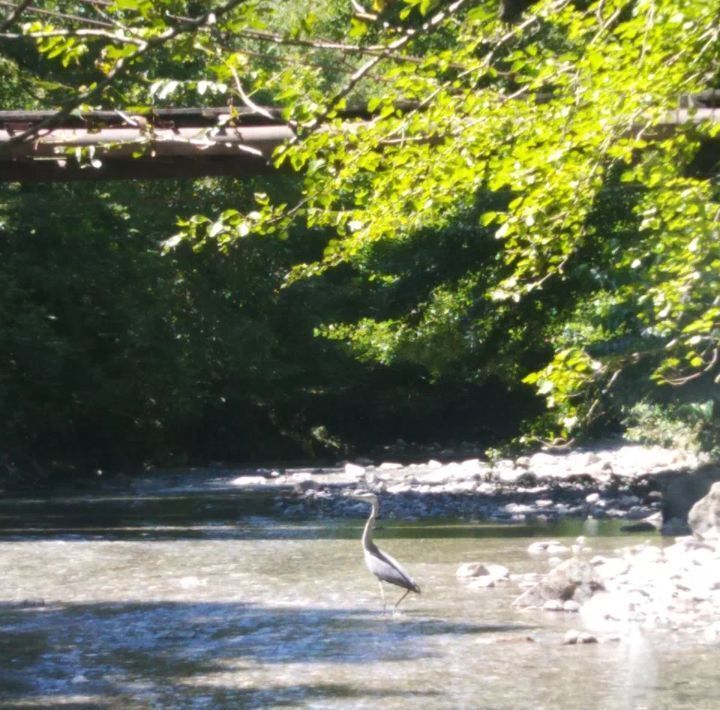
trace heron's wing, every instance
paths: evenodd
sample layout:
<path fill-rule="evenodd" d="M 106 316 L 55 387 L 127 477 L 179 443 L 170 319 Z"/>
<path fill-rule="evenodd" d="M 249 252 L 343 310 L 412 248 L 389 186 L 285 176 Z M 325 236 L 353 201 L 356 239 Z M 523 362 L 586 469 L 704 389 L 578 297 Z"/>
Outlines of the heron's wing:
<path fill-rule="evenodd" d="M 419 593 L 420 589 L 418 585 L 400 563 L 391 556 L 374 546 L 373 552 L 366 552 L 365 557 L 366 563 L 371 572 L 381 580 Z"/>

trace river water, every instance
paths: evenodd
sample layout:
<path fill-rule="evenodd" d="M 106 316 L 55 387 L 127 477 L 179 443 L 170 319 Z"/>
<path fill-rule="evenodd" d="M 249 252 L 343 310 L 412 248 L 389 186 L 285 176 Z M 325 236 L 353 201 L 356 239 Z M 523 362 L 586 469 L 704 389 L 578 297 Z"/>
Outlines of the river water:
<path fill-rule="evenodd" d="M 269 498 L 238 495 L 222 479 L 207 477 L 138 480 L 98 492 L 0 500 L 0 707 L 144 708 L 289 707 L 338 708 L 718 708 L 720 648 L 683 636 L 626 630 L 615 641 L 577 646 L 562 645 L 565 630 L 584 628 L 578 615 L 514 609 L 510 604 L 519 591 L 515 583 L 474 590 L 454 576 L 459 563 L 475 560 L 500 563 L 519 573 L 546 570 L 547 562 L 526 554 L 531 538 L 577 536 L 580 524 L 557 529 L 514 528 L 444 521 L 381 521 L 375 539 L 411 571 L 424 593 L 407 597 L 398 614 L 384 614 L 377 584 L 364 567 L 359 541 L 363 520 L 289 520 L 273 517 Z M 602 536 L 588 538 L 595 552 L 604 552 L 645 538 Z"/>

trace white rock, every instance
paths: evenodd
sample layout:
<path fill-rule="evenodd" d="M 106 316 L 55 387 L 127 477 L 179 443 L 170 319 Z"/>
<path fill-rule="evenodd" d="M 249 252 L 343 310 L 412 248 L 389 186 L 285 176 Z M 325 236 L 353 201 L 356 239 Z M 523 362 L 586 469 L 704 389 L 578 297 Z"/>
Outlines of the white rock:
<path fill-rule="evenodd" d="M 503 565 L 490 563 L 485 565 L 489 572 L 489 574 L 498 580 L 509 580 L 510 574 L 508 568 Z"/>
<path fill-rule="evenodd" d="M 378 468 L 383 471 L 396 470 L 403 468 L 403 466 L 401 463 L 391 462 L 382 462 Z"/>
<path fill-rule="evenodd" d="M 529 465 L 530 470 L 541 468 L 550 468 L 556 466 L 557 462 L 557 457 L 543 452 L 534 453 L 530 458 Z"/>
<path fill-rule="evenodd" d="M 487 575 L 485 576 L 477 577 L 472 579 L 469 585 L 472 588 L 491 588 L 496 586 L 496 579 L 491 576 Z"/>
<path fill-rule="evenodd" d="M 459 566 L 456 572 L 456 577 L 472 577 L 488 575 L 489 571 L 483 563 L 477 562 L 467 562 L 469 563 L 464 563 Z"/>
<path fill-rule="evenodd" d="M 231 480 L 230 484 L 234 486 L 244 487 L 263 486 L 268 484 L 268 479 L 263 476 L 240 476 Z"/>
<path fill-rule="evenodd" d="M 351 463 L 345 463 L 344 470 L 346 474 L 357 477 L 362 477 L 366 471 L 366 467 Z"/>
<path fill-rule="evenodd" d="M 469 459 L 464 461 L 460 464 L 462 468 L 466 473 L 471 474 L 482 474 L 486 473 L 489 469 L 488 465 L 476 458 L 474 459 Z"/>
<path fill-rule="evenodd" d="M 74 684 L 80 684 L 87 683 L 88 681 L 87 677 L 83 674 L 82 673 L 78 673 L 73 677 L 71 682 Z"/>
<path fill-rule="evenodd" d="M 432 486 L 444 485 L 448 483 L 450 479 L 450 476 L 444 467 L 433 470 L 423 474 L 418 475 L 418 478 L 421 483 Z"/>
<path fill-rule="evenodd" d="M 507 469 L 495 469 L 494 474 L 496 478 L 500 481 L 504 483 L 513 483 L 525 473 L 521 470 Z"/>
<path fill-rule="evenodd" d="M 427 462 L 427 467 L 430 468 L 441 468 L 443 465 L 440 461 L 432 459 Z"/>
<path fill-rule="evenodd" d="M 575 613 L 579 612 L 580 608 L 580 604 L 573 600 L 567 600 L 563 602 L 563 610 L 566 612 Z"/>
<path fill-rule="evenodd" d="M 579 635 L 578 631 L 573 629 L 569 629 L 563 636 L 563 645 L 572 645 L 577 644 Z"/>
<path fill-rule="evenodd" d="M 456 572 L 456 577 L 467 578 L 474 578 L 489 577 L 495 581 L 508 580 L 510 577 L 508 568 L 500 564 L 473 562 L 465 563 L 459 566 Z"/>
<path fill-rule="evenodd" d="M 546 611 L 562 611 L 564 610 L 562 601 L 558 599 L 552 599 L 545 601 L 542 608 Z"/>
<path fill-rule="evenodd" d="M 600 499 L 600 494 L 596 492 L 589 494 L 585 497 L 585 502 L 592 505 L 598 503 Z"/>
<path fill-rule="evenodd" d="M 298 472 L 288 475 L 286 478 L 286 482 L 289 484 L 294 484 L 301 483 L 314 480 L 313 475 L 307 472 Z"/>
<path fill-rule="evenodd" d="M 444 470 L 449 476 L 465 478 L 466 472 L 462 465 L 456 462 L 452 462 L 447 464 L 443 467 Z"/>

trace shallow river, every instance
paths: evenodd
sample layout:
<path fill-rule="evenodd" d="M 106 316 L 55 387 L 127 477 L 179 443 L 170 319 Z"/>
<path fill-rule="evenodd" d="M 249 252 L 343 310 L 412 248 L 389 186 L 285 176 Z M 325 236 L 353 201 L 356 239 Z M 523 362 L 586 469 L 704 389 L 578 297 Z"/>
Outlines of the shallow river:
<path fill-rule="evenodd" d="M 0 707 L 222 708 L 227 707 L 402 708 L 718 708 L 720 649 L 684 638 L 629 631 L 617 641 L 581 646 L 562 646 L 564 631 L 583 627 L 577 615 L 515 610 L 510 603 L 518 592 L 516 584 L 473 590 L 454 576 L 459 563 L 477 560 L 504 564 L 513 572 L 544 570 L 548 562 L 527 555 L 530 537 L 575 537 L 582 524 L 556 529 L 493 527 L 448 521 L 381 521 L 376 541 L 404 563 L 423 588 L 422 596 L 408 596 L 397 615 L 384 614 L 377 584 L 364 567 L 359 541 L 363 520 L 288 521 L 272 517 L 268 499 L 239 497 L 222 479 L 142 481 L 94 494 L 0 500 Z M 645 539 L 604 535 L 588 539 L 598 553 Z"/>

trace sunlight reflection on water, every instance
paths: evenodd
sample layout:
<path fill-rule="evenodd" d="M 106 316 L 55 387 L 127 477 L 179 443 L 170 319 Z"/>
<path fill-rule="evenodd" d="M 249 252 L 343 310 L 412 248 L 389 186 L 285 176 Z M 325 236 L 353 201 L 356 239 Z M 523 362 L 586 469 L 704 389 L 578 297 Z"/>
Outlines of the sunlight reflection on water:
<path fill-rule="evenodd" d="M 363 566 L 359 538 L 362 520 L 338 520 L 295 522 L 275 519 L 259 506 L 239 510 L 237 502 L 194 491 L 144 502 L 127 510 L 127 500 L 97 501 L 63 509 L 54 501 L 37 501 L 23 510 L 21 501 L 2 506 L 0 610 L 0 696 L 3 707 L 84 704 L 94 707 L 351 707 L 614 708 L 715 707 L 717 648 L 635 632 L 619 641 L 589 646 L 562 646 L 562 637 L 567 628 L 581 628 L 578 617 L 512 609 L 511 602 L 518 590 L 514 584 L 475 591 L 454 577 L 459 563 L 475 560 L 505 564 L 513 573 L 543 570 L 547 563 L 526 554 L 531 535 L 576 535 L 577 526 L 553 530 L 524 530 L 431 522 L 385 521 L 377 540 L 406 565 L 423 587 L 423 595 L 409 597 L 398 616 L 383 615 L 376 583 Z M 595 551 L 614 549 L 629 538 L 592 538 Z"/>

